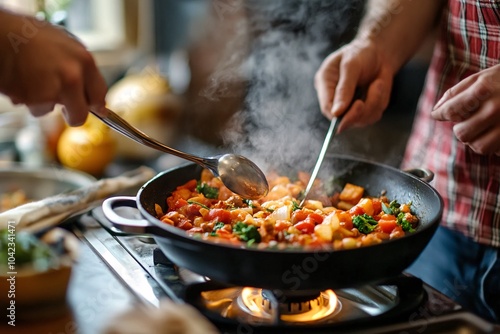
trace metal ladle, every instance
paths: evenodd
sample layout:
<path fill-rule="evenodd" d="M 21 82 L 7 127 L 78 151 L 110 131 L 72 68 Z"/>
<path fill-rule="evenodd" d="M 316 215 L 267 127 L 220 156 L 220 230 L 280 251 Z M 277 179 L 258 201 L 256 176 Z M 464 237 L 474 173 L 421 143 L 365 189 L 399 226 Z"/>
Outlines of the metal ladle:
<path fill-rule="evenodd" d="M 198 157 L 169 147 L 152 138 L 133 126 L 113 111 L 106 109 L 108 114 L 106 117 L 90 111 L 97 117 L 111 128 L 125 136 L 139 143 L 157 150 L 168 153 L 193 162 L 201 166 L 210 170 L 214 175 L 219 177 L 223 183 L 228 189 L 246 199 L 258 199 L 264 196 L 268 193 L 269 187 L 264 173 L 259 169 L 257 165 L 245 157 L 233 154 L 227 154 L 210 157 Z"/>

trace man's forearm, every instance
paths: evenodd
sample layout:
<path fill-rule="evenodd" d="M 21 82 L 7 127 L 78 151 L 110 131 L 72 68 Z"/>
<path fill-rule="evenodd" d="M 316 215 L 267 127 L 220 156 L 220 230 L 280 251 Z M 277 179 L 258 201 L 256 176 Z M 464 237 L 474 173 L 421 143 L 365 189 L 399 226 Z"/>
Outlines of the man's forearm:
<path fill-rule="evenodd" d="M 426 37 L 432 30 L 436 24 L 442 9 L 446 1 L 440 0 L 370 0 L 368 3 L 367 11 L 359 30 L 357 38 L 364 39 L 368 39 L 375 42 L 379 46 L 385 57 L 391 65 L 395 73 L 413 55 Z"/>

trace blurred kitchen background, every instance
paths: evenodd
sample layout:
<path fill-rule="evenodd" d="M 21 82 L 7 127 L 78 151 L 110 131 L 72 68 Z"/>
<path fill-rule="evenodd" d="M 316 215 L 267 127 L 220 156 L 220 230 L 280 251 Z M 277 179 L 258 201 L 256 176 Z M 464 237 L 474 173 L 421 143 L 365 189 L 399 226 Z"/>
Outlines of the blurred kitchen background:
<path fill-rule="evenodd" d="M 229 151 L 248 156 L 264 169 L 280 166 L 309 170 L 313 167 L 329 123 L 320 113 L 313 84 L 314 73 L 327 55 L 353 38 L 365 7 L 365 0 L 61 0 L 0 0 L 0 6 L 30 14 L 63 26 L 78 37 L 92 52 L 109 86 L 107 101 L 109 107 L 151 136 L 171 146 L 194 154 L 207 155 Z M 0 96 L 0 161 L 22 161 L 34 165 L 60 164 L 99 176 L 115 174 L 132 165 L 147 164 L 160 171 L 183 162 L 176 157 L 159 154 L 116 134 L 91 117 L 83 127 L 66 128 L 58 110 L 38 120 L 30 117 L 24 106 L 12 106 L 7 98 Z M 380 122 L 366 129 L 352 129 L 340 135 L 330 147 L 331 152 L 361 157 L 395 166 L 401 161 L 430 56 L 432 36 L 429 42 L 397 75 L 389 108 Z"/>

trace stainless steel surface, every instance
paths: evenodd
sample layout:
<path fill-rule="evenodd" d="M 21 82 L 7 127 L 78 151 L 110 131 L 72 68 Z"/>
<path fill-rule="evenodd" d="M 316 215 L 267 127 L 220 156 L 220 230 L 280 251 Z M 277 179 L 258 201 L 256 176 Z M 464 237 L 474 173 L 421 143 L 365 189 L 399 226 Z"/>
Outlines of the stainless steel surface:
<path fill-rule="evenodd" d="M 111 235 L 102 229 L 88 229 L 84 231 L 75 230 L 75 232 L 80 239 L 85 239 L 112 271 L 123 283 L 142 303 L 151 305 L 155 307 L 159 307 L 159 299 L 155 294 L 151 285 L 143 274 L 144 270 Z"/>
<path fill-rule="evenodd" d="M 309 194 L 315 181 L 324 159 L 326 153 L 333 137 L 335 134 L 340 123 L 342 119 L 343 115 L 337 118 L 333 118 L 330 124 L 329 128 L 327 132 L 320 152 L 311 176 L 304 193 L 304 196 L 300 204 L 302 207 Z"/>
<path fill-rule="evenodd" d="M 201 166 L 210 170 L 214 175 L 219 176 L 226 187 L 235 193 L 247 199 L 257 199 L 266 195 L 268 191 L 268 185 L 267 180 L 264 174 L 257 165 L 245 157 L 233 154 L 227 154 L 210 157 L 199 157 L 177 150 L 157 141 L 133 126 L 121 117 L 107 108 L 108 114 L 106 117 L 93 113 L 102 121 L 116 131 L 129 138 L 139 143 L 157 150 L 174 155 L 193 162 Z"/>

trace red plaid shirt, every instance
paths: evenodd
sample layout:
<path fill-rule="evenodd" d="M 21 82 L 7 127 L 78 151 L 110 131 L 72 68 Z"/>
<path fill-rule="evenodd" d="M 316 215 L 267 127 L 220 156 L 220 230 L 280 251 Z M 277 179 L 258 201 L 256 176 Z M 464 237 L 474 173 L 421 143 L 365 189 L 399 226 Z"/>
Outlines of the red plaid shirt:
<path fill-rule="evenodd" d="M 444 211 L 442 225 L 462 233 L 483 244 L 500 247 L 500 156 L 478 155 L 455 138 L 453 131 L 453 123 L 436 121 L 430 116 L 432 108 L 445 91 L 470 75 L 487 68 L 500 63 L 500 0 L 448 0 L 442 19 L 440 36 L 436 44 L 433 57 L 427 77 L 425 89 L 421 98 L 415 121 L 403 163 L 403 167 L 427 167 L 436 174 L 432 184 L 442 196 L 444 200 Z"/>

